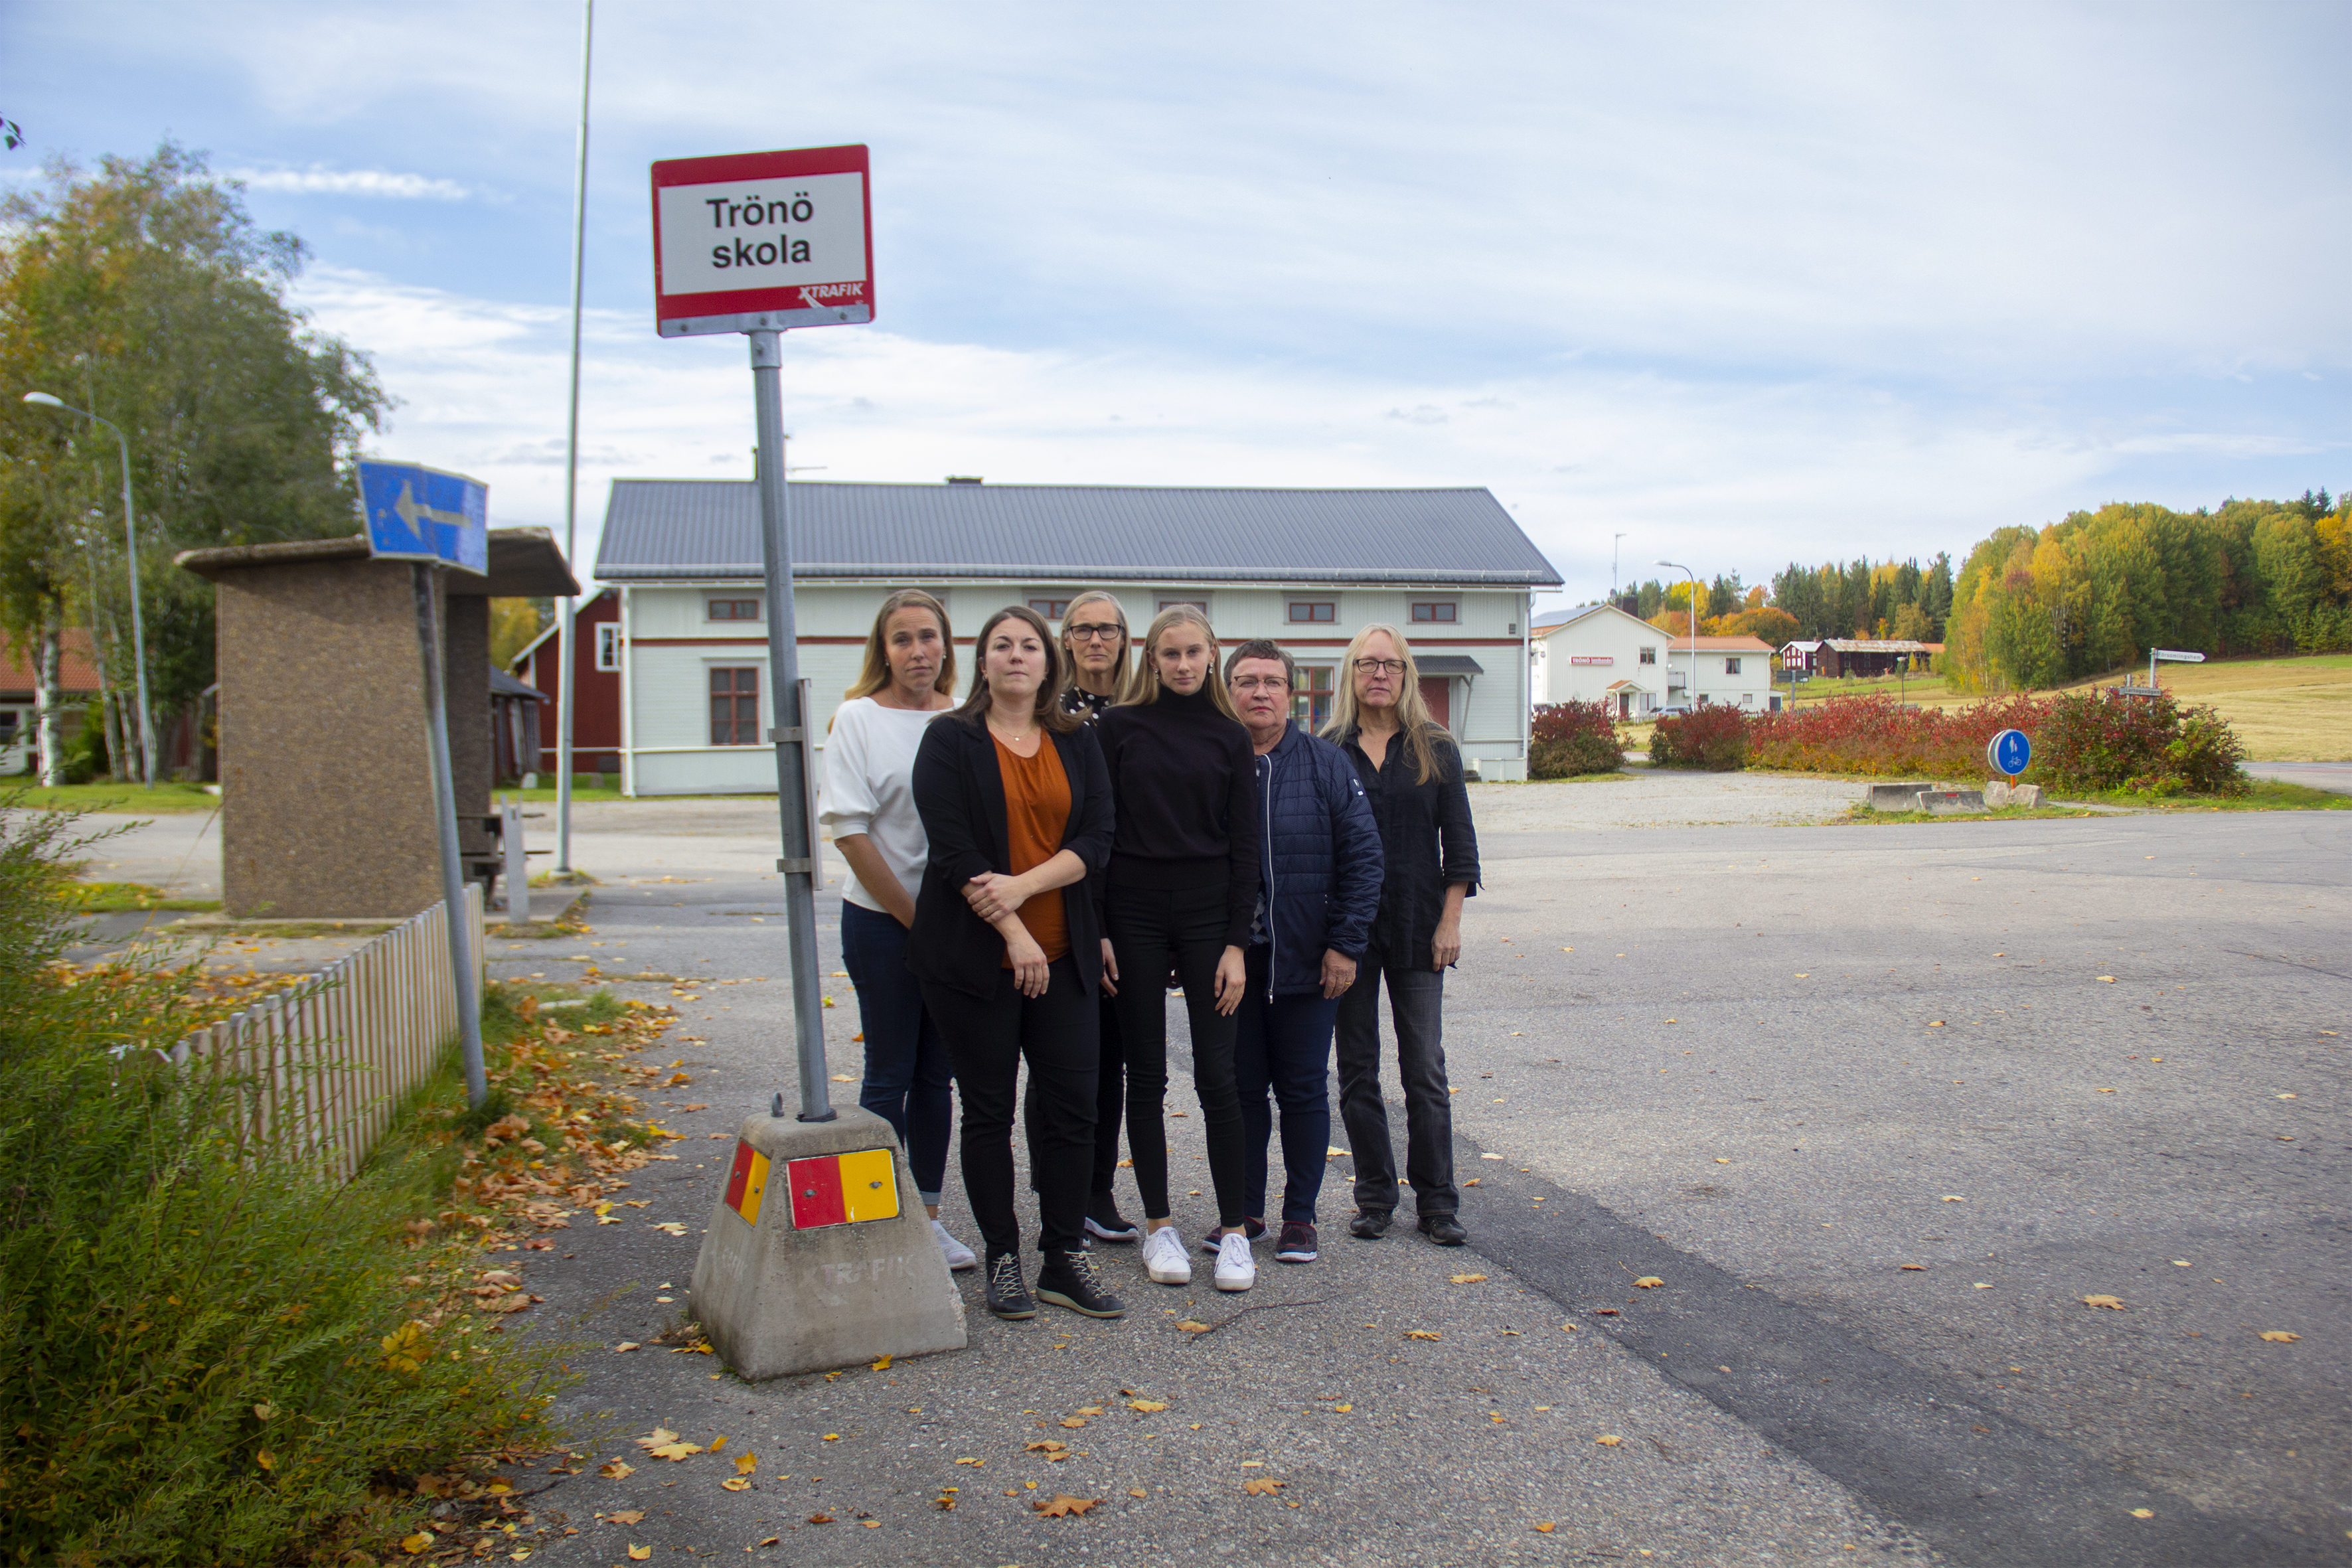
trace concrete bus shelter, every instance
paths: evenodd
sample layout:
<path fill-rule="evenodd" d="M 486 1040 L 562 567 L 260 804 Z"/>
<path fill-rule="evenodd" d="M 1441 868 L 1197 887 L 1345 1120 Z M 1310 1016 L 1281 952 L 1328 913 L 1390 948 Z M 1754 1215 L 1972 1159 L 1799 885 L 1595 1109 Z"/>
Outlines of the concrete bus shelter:
<path fill-rule="evenodd" d="M 410 563 L 371 559 L 364 536 L 186 551 L 176 563 L 215 584 L 224 912 L 236 919 L 405 919 L 442 900 L 424 681 Z M 471 870 L 495 865 L 495 841 L 488 822 L 493 777 L 488 599 L 568 595 L 581 591 L 548 529 L 490 530 L 488 575 L 439 572 L 446 710 L 460 846 Z"/>

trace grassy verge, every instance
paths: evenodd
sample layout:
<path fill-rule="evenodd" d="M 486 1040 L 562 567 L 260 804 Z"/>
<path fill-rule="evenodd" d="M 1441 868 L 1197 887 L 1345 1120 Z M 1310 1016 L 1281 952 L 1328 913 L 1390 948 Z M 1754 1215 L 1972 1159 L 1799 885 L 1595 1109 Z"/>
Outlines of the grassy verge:
<path fill-rule="evenodd" d="M 1853 823 L 1900 823 L 2011 820 L 2103 816 L 2108 813 L 2083 809 L 2084 805 L 2126 807 L 2143 814 L 2352 809 L 2352 796 L 2291 784 L 2256 779 L 2243 795 L 2233 796 L 2178 796 L 2162 798 L 2123 792 L 2095 794 L 2036 808 L 2008 807 L 1976 813 L 1943 815 L 1876 811 L 1865 803 L 1856 803 L 1841 821 Z M 1825 777 L 1844 775 L 1784 775 Z"/>
<path fill-rule="evenodd" d="M 110 783 L 47 787 L 31 784 L 9 788 L 0 805 L 35 809 L 81 813 L 133 814 L 144 816 L 207 812 L 220 805 L 220 797 L 194 784 L 160 784 L 152 789 L 134 784 Z"/>
<path fill-rule="evenodd" d="M 69 883 L 61 894 L 76 914 L 94 914 L 154 911 L 197 912 L 218 910 L 220 900 L 176 898 L 149 885 L 128 882 L 92 881 Z"/>

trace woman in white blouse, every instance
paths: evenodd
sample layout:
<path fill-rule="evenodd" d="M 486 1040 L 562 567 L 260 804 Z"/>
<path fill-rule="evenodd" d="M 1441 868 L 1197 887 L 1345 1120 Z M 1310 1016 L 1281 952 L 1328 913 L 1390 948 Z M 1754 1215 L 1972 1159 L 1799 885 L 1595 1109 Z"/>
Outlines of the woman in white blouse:
<path fill-rule="evenodd" d="M 835 714 L 826 742 L 820 823 L 852 873 L 843 899 L 840 950 L 856 994 L 866 1052 L 859 1105 L 890 1121 L 908 1153 L 911 1173 L 950 1268 L 975 1268 L 975 1255 L 940 1223 L 939 1207 L 950 1135 L 952 1072 L 948 1050 L 925 1009 L 919 984 L 905 964 L 908 931 L 928 856 L 927 837 L 911 796 L 911 771 L 919 741 L 933 717 L 950 709 L 956 666 L 948 616 L 940 600 L 920 589 L 895 592 L 883 602 L 866 643 L 861 674 Z"/>

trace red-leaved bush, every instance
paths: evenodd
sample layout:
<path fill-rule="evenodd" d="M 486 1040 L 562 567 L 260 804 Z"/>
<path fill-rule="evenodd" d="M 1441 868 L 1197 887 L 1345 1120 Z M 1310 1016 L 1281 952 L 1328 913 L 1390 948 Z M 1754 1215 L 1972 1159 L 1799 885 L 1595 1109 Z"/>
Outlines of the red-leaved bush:
<path fill-rule="evenodd" d="M 1530 728 L 1529 771 L 1531 778 L 1547 779 L 1620 771 L 1622 765 L 1622 743 L 1612 711 L 1605 701 L 1573 701 L 1538 706 L 1533 711 Z"/>
<path fill-rule="evenodd" d="M 2021 729 L 2040 747 L 2039 727 L 2047 701 L 2024 695 L 1988 700 L 1955 710 L 1908 707 L 1880 692 L 1858 697 L 1841 697 L 1749 718 L 1749 765 L 1792 770 L 1893 776 L 1917 774 L 1953 779 L 1994 776 L 1984 759 L 1990 739 L 2006 728 Z"/>
<path fill-rule="evenodd" d="M 1722 705 L 1704 705 L 1686 714 L 1663 716 L 1654 726 L 1650 756 L 1654 765 L 1702 768 L 1711 771 L 1728 771 L 1742 768 L 1749 754 L 1748 720 L 1740 710 Z"/>

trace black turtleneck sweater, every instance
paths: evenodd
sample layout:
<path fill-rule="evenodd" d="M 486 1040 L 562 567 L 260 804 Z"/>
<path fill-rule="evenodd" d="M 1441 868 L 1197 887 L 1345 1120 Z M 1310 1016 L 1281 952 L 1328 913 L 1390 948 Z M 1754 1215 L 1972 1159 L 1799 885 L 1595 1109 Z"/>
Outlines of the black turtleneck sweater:
<path fill-rule="evenodd" d="M 1114 851 L 1107 881 L 1108 896 L 1116 900 L 1121 889 L 1173 891 L 1223 885 L 1228 910 L 1225 942 L 1233 946 L 1246 946 L 1258 891 L 1260 856 L 1253 752 L 1247 730 L 1218 710 L 1204 691 L 1183 697 L 1162 689 L 1151 703 L 1106 708 L 1095 724 L 1109 773 L 1117 819 Z"/>

